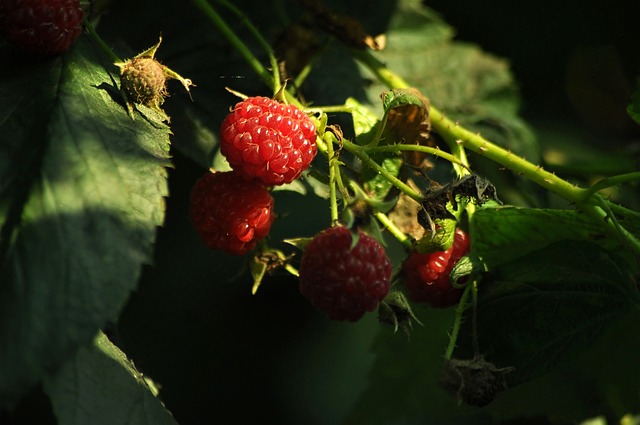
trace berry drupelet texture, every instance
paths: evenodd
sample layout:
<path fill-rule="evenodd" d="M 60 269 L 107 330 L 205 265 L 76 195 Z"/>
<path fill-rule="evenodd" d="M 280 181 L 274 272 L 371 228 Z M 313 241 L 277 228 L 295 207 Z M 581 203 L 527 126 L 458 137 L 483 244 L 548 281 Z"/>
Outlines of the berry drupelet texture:
<path fill-rule="evenodd" d="M 458 303 L 462 295 L 463 289 L 453 287 L 449 279 L 450 274 L 458 260 L 468 252 L 470 243 L 468 235 L 460 229 L 456 229 L 454 240 L 451 247 L 444 251 L 422 254 L 414 251 L 403 264 L 403 270 L 404 282 L 411 300 L 418 302 L 424 302 L 433 307 L 442 308 L 449 307 Z"/>
<path fill-rule="evenodd" d="M 0 33 L 17 46 L 24 50 L 35 54 L 47 56 L 59 55 L 67 51 L 70 46 L 78 37 L 81 33 L 84 13 L 79 0 L 0 0 Z"/>
<path fill-rule="evenodd" d="M 323 312 L 332 320 L 357 321 L 367 312 L 373 311 L 387 294 L 389 290 L 392 265 L 380 243 L 372 237 L 360 231 L 357 242 L 354 247 L 352 234 L 346 227 L 336 226 L 325 230 L 314 237 L 304 251 L 299 272 L 300 276 L 300 291 L 316 308 Z"/>
<path fill-rule="evenodd" d="M 259 180 L 268 186 L 280 185 L 292 182 L 309 166 L 317 152 L 315 126 L 306 114 L 293 105 L 286 105 L 265 97 L 250 97 L 236 104 L 232 111 L 225 118 L 221 126 L 221 151 L 233 169 L 247 177 Z"/>
<path fill-rule="evenodd" d="M 274 199 L 265 187 L 257 182 L 244 180 L 234 172 L 220 172 L 214 173 L 206 172 L 196 183 L 192 189 L 190 201 L 190 216 L 194 226 L 204 243 L 211 249 L 224 251 L 230 254 L 242 255 L 255 248 L 256 244 L 267 235 L 274 220 L 273 208 L 274 204 Z"/>

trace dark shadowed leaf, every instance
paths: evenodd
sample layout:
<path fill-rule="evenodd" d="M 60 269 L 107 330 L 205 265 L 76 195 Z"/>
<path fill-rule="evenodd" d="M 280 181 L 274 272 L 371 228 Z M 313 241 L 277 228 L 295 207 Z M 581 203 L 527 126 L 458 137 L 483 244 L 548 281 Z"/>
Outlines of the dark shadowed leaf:
<path fill-rule="evenodd" d="M 627 111 L 630 117 L 640 125 L 640 80 L 639 78 L 637 86 L 631 97 L 631 101 L 627 107 Z"/>
<path fill-rule="evenodd" d="M 151 381 L 146 380 L 129 359 L 103 333 L 99 333 L 90 346 L 80 348 L 73 359 L 63 365 L 58 373 L 45 379 L 44 384 L 45 391 L 49 396 L 59 425 L 82 425 L 86 424 L 103 425 L 119 424 L 138 425 L 175 425 L 176 421 L 154 394 L 157 390 Z"/>
<path fill-rule="evenodd" d="M 501 367 L 514 366 L 515 370 L 506 377 L 512 387 L 543 374 L 557 365 L 588 349 L 618 316 L 640 306 L 640 296 L 628 270 L 628 265 L 617 256 L 592 243 L 583 241 L 561 241 L 497 268 L 493 279 L 482 286 L 477 315 L 480 350 L 491 361 Z M 468 348 L 470 338 L 468 334 L 463 340 Z"/>
<path fill-rule="evenodd" d="M 473 253 L 482 259 L 489 269 L 508 262 L 553 243 L 565 239 L 601 241 L 606 239 L 600 227 L 582 213 L 572 210 L 532 209 L 506 207 L 504 208 L 486 208 L 479 210 L 473 215 L 470 225 Z"/>
<path fill-rule="evenodd" d="M 121 101 L 117 87 L 88 38 L 84 36 L 65 57 L 35 63 L 13 58 L 7 48 L 2 50 L 0 97 L 9 101 L 0 102 L 0 229 L 0 400 L 10 405 L 28 385 L 38 382 L 45 370 L 53 371 L 81 345 L 89 342 L 99 328 L 116 317 L 136 284 L 142 264 L 149 262 L 157 226 L 163 222 L 170 129 L 145 108 L 132 121 Z M 6 57 L 13 62 L 11 67 L 4 66 Z"/>

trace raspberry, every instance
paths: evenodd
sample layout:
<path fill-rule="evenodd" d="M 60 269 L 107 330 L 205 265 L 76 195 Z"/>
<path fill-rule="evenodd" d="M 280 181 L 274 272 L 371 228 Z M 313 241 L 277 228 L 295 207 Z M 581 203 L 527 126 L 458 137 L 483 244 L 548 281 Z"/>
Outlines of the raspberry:
<path fill-rule="evenodd" d="M 167 93 L 166 86 L 166 78 L 163 67 L 156 59 L 149 57 L 138 57 L 125 62 L 122 67 L 121 78 L 122 87 L 128 98 L 137 103 L 150 107 L 158 108 L 162 104 Z"/>
<path fill-rule="evenodd" d="M 449 278 L 450 274 L 458 260 L 468 252 L 470 243 L 468 235 L 460 229 L 456 229 L 454 241 L 451 247 L 444 251 L 422 254 L 414 251 L 403 264 L 404 283 L 412 300 L 418 302 L 427 302 L 431 307 L 445 308 L 456 304 L 460 299 L 463 289 L 452 287 Z"/>
<path fill-rule="evenodd" d="M 242 255 L 255 247 L 257 243 L 267 235 L 274 220 L 273 210 L 274 200 L 268 190 L 258 182 L 248 181 L 241 178 L 234 172 L 207 172 L 197 181 L 192 190 L 190 201 L 190 216 L 195 228 L 206 245 L 211 249 L 222 250 L 235 255 Z"/>
<path fill-rule="evenodd" d="M 55 55 L 64 53 L 77 38 L 81 34 L 84 12 L 80 5 L 79 0 L 0 0 L 0 32 L 12 42 L 27 51 L 43 55 Z"/>
<path fill-rule="evenodd" d="M 337 226 L 325 230 L 315 236 L 307 246 L 302 257 L 299 273 L 300 279 L 300 291 L 316 308 L 323 312 L 332 320 L 343 320 L 355 322 L 361 318 L 365 312 L 374 310 L 389 291 L 392 266 L 382 246 L 372 237 L 360 231 L 357 243 L 352 248 L 352 234 L 346 227 Z"/>
<path fill-rule="evenodd" d="M 234 108 L 226 117 L 221 126 L 221 151 L 233 169 L 250 178 L 258 179 L 268 186 L 289 183 L 296 179 L 309 166 L 317 151 L 315 127 L 309 117 L 293 105 L 286 105 L 265 97 L 250 97 L 236 104 Z"/>

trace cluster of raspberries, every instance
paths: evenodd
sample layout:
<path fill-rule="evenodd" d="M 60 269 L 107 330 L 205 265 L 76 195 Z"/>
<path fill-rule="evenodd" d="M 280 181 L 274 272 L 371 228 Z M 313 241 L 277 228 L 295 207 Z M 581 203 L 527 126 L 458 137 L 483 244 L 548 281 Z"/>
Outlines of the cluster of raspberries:
<path fill-rule="evenodd" d="M 220 134 L 220 149 L 233 171 L 221 172 L 206 172 L 193 186 L 190 202 L 190 217 L 202 240 L 209 248 L 241 256 L 254 249 L 257 243 L 266 237 L 274 220 L 274 200 L 269 191 L 271 187 L 292 182 L 310 165 L 317 151 L 315 126 L 310 118 L 295 106 L 283 104 L 267 97 L 249 97 L 235 105 L 222 123 Z M 374 238 L 364 232 L 337 225 L 326 229 L 313 237 L 304 250 L 299 269 L 300 291 L 313 305 L 333 320 L 357 321 L 367 312 L 374 311 L 389 292 L 392 270 L 392 265 L 382 245 Z M 456 261 L 468 251 L 469 240 L 465 233 L 458 229 L 452 247 L 442 253 L 422 254 L 412 253 L 403 266 L 404 280 L 412 299 L 440 307 L 452 305 L 459 300 L 461 292 L 449 284 L 449 275 Z"/>

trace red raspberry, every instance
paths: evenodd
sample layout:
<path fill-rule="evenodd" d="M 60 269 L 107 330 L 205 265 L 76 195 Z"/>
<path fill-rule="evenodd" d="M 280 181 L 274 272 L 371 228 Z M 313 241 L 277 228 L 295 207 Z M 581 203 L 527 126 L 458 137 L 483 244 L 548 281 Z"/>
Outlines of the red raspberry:
<path fill-rule="evenodd" d="M 457 304 L 462 296 L 463 289 L 453 287 L 450 282 L 450 274 L 458 260 L 468 252 L 470 243 L 468 235 L 460 229 L 456 229 L 454 240 L 452 246 L 444 251 L 422 254 L 413 252 L 403 264 L 404 283 L 408 290 L 410 298 L 417 302 L 425 302 L 433 307 L 444 308 Z"/>
<path fill-rule="evenodd" d="M 301 259 L 300 276 L 300 291 L 316 308 L 323 312 L 332 320 L 345 320 L 354 322 L 360 319 L 365 312 L 374 310 L 389 291 L 392 266 L 382 246 L 372 237 L 360 231 L 357 244 L 352 247 L 352 234 L 347 228 L 339 226 L 327 229 L 315 236 L 307 246 Z"/>
<path fill-rule="evenodd" d="M 55 55 L 64 53 L 82 32 L 82 25 L 84 13 L 79 0 L 0 0 L 0 32 L 15 44 L 30 52 L 43 55 Z"/>
<path fill-rule="evenodd" d="M 267 186 L 289 183 L 296 179 L 310 164 L 317 152 L 315 126 L 308 116 L 293 105 L 286 105 L 265 97 L 251 97 L 237 103 L 221 124 L 221 151 L 233 169 L 250 178 L 260 179 Z"/>
<path fill-rule="evenodd" d="M 274 220 L 273 209 L 274 199 L 266 188 L 257 182 L 244 180 L 234 172 L 219 172 L 215 173 L 207 172 L 196 183 L 192 189 L 190 201 L 190 217 L 203 242 L 212 249 L 221 250 L 231 254 L 242 255 L 255 247 L 257 243 L 267 235 Z"/>

